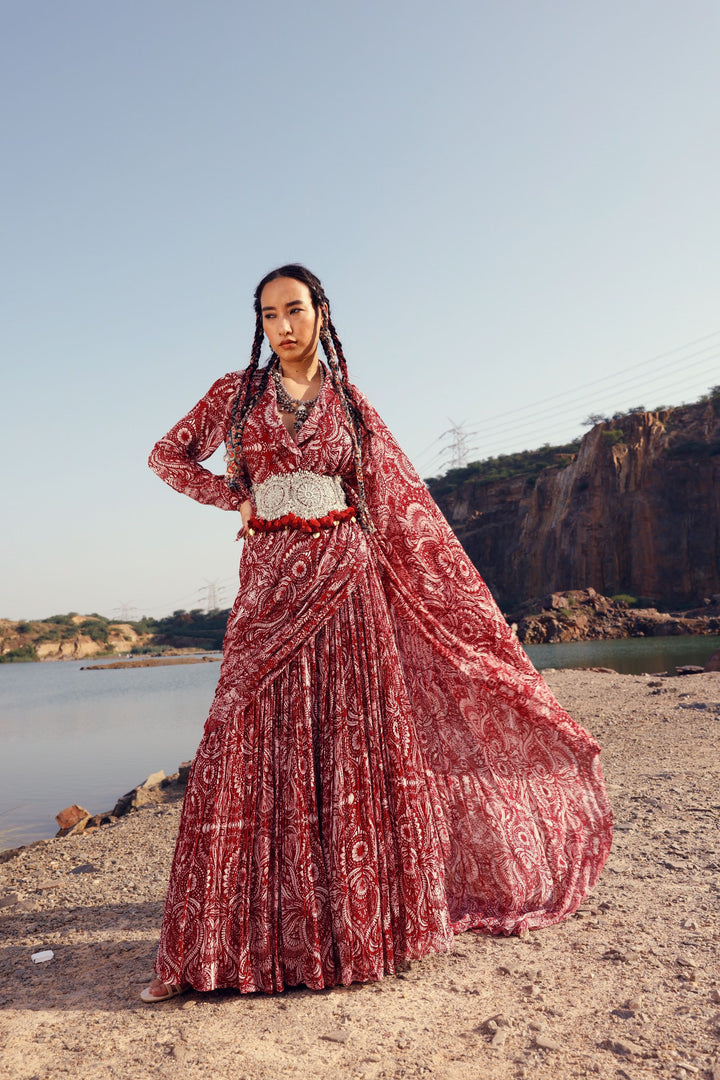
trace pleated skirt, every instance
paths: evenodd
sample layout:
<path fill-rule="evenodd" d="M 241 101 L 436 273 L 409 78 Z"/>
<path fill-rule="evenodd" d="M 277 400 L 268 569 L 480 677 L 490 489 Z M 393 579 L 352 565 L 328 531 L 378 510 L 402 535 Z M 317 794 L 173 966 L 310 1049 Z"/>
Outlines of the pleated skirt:
<path fill-rule="evenodd" d="M 490 690 L 477 681 L 466 689 L 473 719 L 466 731 L 443 732 L 442 686 L 432 688 L 436 705 L 414 692 L 413 683 L 421 684 L 432 645 L 418 640 L 411 664 L 399 655 L 393 621 L 379 575 L 371 561 L 341 605 L 293 654 L 292 658 L 250 693 L 232 684 L 233 658 L 242 644 L 230 629 L 225 641 L 222 683 L 189 776 L 164 913 L 156 972 L 165 983 L 185 982 L 202 991 L 223 987 L 270 992 L 301 984 L 314 989 L 382 978 L 408 960 L 451 949 L 455 933 L 472 927 L 492 933 L 509 933 L 558 921 L 583 901 L 607 854 L 596 797 L 597 778 L 564 747 L 554 770 L 552 748 L 538 752 L 531 703 L 503 717 Z M 490 731 L 506 721 L 513 745 L 487 737 L 476 717 L 485 717 Z"/>

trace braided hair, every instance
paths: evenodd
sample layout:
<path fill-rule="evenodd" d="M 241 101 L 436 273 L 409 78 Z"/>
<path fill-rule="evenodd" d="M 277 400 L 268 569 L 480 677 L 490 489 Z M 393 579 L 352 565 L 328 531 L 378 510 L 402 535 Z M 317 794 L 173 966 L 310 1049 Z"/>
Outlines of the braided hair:
<path fill-rule="evenodd" d="M 259 283 L 254 293 L 255 330 L 250 361 L 233 406 L 227 440 L 228 483 L 231 489 L 239 488 L 242 471 L 242 437 L 247 418 L 264 393 L 271 373 L 280 361 L 274 352 L 256 379 L 264 333 L 260 294 L 268 283 L 279 278 L 291 278 L 308 286 L 314 309 L 324 318 L 320 333 L 320 342 L 327 360 L 336 394 L 346 417 L 352 442 L 358 497 L 358 520 L 365 531 L 375 531 L 367 508 L 362 460 L 362 436 L 372 434 L 365 423 L 348 378 L 347 364 L 341 341 L 331 318 L 329 301 L 318 277 L 301 264 L 287 264 L 268 273 Z"/>

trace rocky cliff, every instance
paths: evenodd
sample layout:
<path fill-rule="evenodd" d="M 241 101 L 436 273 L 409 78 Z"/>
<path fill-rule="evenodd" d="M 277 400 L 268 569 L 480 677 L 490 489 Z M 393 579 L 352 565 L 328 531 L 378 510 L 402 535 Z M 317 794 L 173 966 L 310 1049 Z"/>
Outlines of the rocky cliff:
<path fill-rule="evenodd" d="M 573 461 L 537 474 L 487 482 L 472 476 L 448 493 L 438 481 L 429 484 L 458 537 L 506 611 L 532 597 L 590 586 L 606 596 L 626 593 L 640 598 L 644 606 L 689 607 L 720 591 L 720 395 L 697 404 L 652 412 L 639 412 L 597 424 L 583 439 Z"/>

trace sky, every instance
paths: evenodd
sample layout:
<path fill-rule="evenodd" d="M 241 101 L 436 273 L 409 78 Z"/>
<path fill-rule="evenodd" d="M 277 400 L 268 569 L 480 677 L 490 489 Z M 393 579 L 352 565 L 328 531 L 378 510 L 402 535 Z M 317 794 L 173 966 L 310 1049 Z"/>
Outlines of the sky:
<path fill-rule="evenodd" d="M 225 0 L 0 0 L 0 248 L 0 327 L 4 549 L 0 618 L 40 618 L 70 611 L 136 618 L 204 606 L 211 584 L 223 607 L 232 602 L 239 558 L 237 515 L 194 504 L 163 485 L 145 466 L 151 445 L 200 398 L 219 375 L 247 364 L 253 332 L 252 291 L 264 272 L 287 261 L 302 261 L 322 277 L 354 380 L 379 410 L 424 477 L 439 474 L 453 458 L 452 426 L 459 426 L 471 459 L 574 439 L 588 414 L 690 402 L 720 380 L 719 46 L 720 10 L 714 0 L 564 0 L 416 0 L 244 3 Z"/>

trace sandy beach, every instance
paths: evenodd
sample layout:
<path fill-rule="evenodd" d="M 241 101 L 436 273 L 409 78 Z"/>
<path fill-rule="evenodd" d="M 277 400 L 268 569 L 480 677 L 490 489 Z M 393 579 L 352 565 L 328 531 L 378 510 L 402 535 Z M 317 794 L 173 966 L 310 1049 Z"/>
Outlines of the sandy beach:
<path fill-rule="evenodd" d="M 453 954 L 431 957 L 382 982 L 318 992 L 296 990 L 272 997 L 224 991 L 188 994 L 164 1005 L 146 1006 L 138 1000 L 139 991 L 151 978 L 165 888 L 179 814 L 179 802 L 144 808 L 90 834 L 47 840 L 0 866 L 0 1077 L 16 1080 L 175 1077 L 275 1080 L 279 1077 L 356 1080 L 477 1080 L 674 1077 L 720 1077 L 720 673 L 668 678 L 554 670 L 545 676 L 564 706 L 601 741 L 605 774 L 616 817 L 615 844 L 598 886 L 576 914 L 561 925 L 519 938 L 493 939 L 470 933 L 458 936 Z M 52 949 L 54 959 L 35 965 L 30 955 Z"/>

